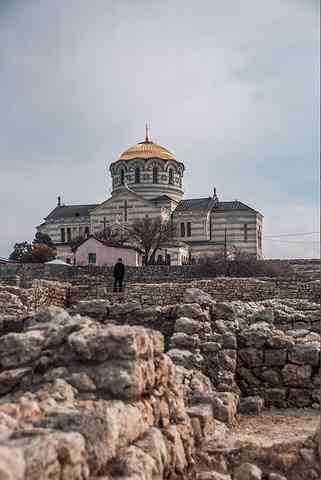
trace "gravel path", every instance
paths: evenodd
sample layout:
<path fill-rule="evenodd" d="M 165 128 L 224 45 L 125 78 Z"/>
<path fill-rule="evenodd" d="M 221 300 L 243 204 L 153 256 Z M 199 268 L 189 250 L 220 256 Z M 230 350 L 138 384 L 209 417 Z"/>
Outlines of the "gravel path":
<path fill-rule="evenodd" d="M 238 424 L 230 433 L 234 441 L 240 440 L 245 441 L 254 442 L 258 445 L 267 446 L 277 443 L 303 439 L 307 436 L 314 433 L 318 423 L 320 422 L 320 411 L 312 409 L 287 409 L 283 410 L 271 409 L 265 411 L 259 416 L 240 416 Z"/>

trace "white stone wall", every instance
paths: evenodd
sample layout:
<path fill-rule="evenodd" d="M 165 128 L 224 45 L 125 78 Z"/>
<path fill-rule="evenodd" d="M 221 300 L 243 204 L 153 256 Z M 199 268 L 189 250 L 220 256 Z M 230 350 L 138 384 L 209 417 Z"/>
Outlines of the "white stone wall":
<path fill-rule="evenodd" d="M 203 210 L 187 211 L 174 213 L 174 221 L 177 227 L 178 240 L 191 242 L 192 256 L 213 255 L 218 253 L 224 249 L 225 233 L 226 228 L 226 236 L 227 250 L 231 250 L 236 249 L 249 254 L 254 255 L 258 258 L 262 258 L 262 246 L 260 247 L 259 242 L 260 228 L 262 233 L 263 228 L 262 221 L 262 216 L 255 211 L 237 209 L 228 211 L 218 210 L 207 211 Z M 189 221 L 191 225 L 191 237 L 187 236 L 187 225 Z M 185 223 L 185 236 L 181 236 L 181 224 Z M 193 244 L 193 242 L 210 242 L 207 244 Z M 216 245 L 210 243 L 216 241 Z"/>
<path fill-rule="evenodd" d="M 88 228 L 90 234 L 90 218 L 84 217 L 82 218 L 73 219 L 65 218 L 67 219 L 62 218 L 58 220 L 45 222 L 45 224 L 38 227 L 37 229 L 43 233 L 48 234 L 53 242 L 53 243 L 57 244 L 62 243 L 61 233 L 61 229 L 64 228 L 65 230 L 65 243 L 67 243 L 67 229 L 70 229 L 71 237 L 72 240 L 85 235 L 86 227 Z"/>
<path fill-rule="evenodd" d="M 212 238 L 216 241 L 224 242 L 225 234 L 225 228 L 226 230 L 226 239 L 228 247 L 235 247 L 243 252 L 255 255 L 260 259 L 262 255 L 262 249 L 258 249 L 258 231 L 259 225 L 262 229 L 262 216 L 254 211 L 248 210 L 240 210 L 236 209 L 231 211 L 225 211 L 215 210 L 211 213 L 214 234 Z"/>
<path fill-rule="evenodd" d="M 161 207 L 157 207 L 143 198 L 136 194 L 134 194 L 127 189 L 123 188 L 121 192 L 114 193 L 114 195 L 108 200 L 94 209 L 91 213 L 91 232 L 94 234 L 104 229 L 104 217 L 106 220 L 106 224 L 112 225 L 116 223 L 125 224 L 129 224 L 138 219 L 144 218 L 147 215 L 152 218 L 158 217 L 161 212 Z M 127 200 L 127 219 L 125 212 L 125 203 Z"/>
<path fill-rule="evenodd" d="M 174 212 L 173 217 L 177 230 L 177 238 L 182 241 L 189 241 L 210 240 L 210 223 L 209 225 L 210 218 L 207 211 L 195 210 L 194 212 L 192 211 Z M 185 225 L 185 234 L 183 237 L 181 234 L 181 225 L 183 222 Z M 191 236 L 187 236 L 188 230 L 187 223 L 191 223 Z"/>
<path fill-rule="evenodd" d="M 151 199 L 161 195 L 166 195 L 178 202 L 183 197 L 184 191 L 183 180 L 184 168 L 183 164 L 174 160 L 165 161 L 160 159 L 153 158 L 148 160 L 142 159 L 126 160 L 128 161 L 120 160 L 112 163 L 110 167 L 110 172 L 112 179 L 113 192 L 123 188 L 122 181 L 122 170 L 124 173 L 124 182 L 133 190 L 147 199 Z M 157 183 L 153 183 L 153 170 L 154 166 L 158 168 Z M 135 170 L 137 167 L 140 171 L 140 181 L 138 184 L 135 179 Z M 170 170 L 173 172 L 172 183 L 170 181 Z"/>

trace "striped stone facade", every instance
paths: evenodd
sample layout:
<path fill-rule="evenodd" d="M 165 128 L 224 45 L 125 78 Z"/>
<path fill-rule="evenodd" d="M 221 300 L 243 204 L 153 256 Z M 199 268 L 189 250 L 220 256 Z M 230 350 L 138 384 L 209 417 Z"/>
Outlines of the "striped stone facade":
<path fill-rule="evenodd" d="M 260 213 L 239 202 L 227 202 L 229 205 L 225 207 L 221 207 L 220 203 L 213 206 L 209 200 L 209 205 L 207 209 L 197 209 L 191 210 L 187 209 L 182 211 L 178 208 L 174 213 L 173 217 L 177 226 L 178 238 L 190 245 L 192 256 L 197 257 L 204 255 L 212 255 L 225 252 L 225 247 L 229 253 L 240 251 L 262 258 L 262 224 L 263 218 Z"/>
<path fill-rule="evenodd" d="M 189 260 L 205 255 L 210 256 L 220 252 L 229 253 L 241 251 L 262 259 L 262 227 L 263 217 L 259 212 L 239 201 L 227 202 L 220 202 L 214 189 L 214 195 L 198 199 L 183 199 L 183 188 L 184 164 L 176 160 L 168 150 L 152 142 L 146 137 L 145 141 L 126 150 L 117 161 L 112 163 L 109 168 L 112 180 L 112 196 L 99 205 L 62 205 L 59 198 L 57 206 L 48 216 L 38 230 L 49 235 L 57 247 L 59 258 L 68 258 L 71 253 L 69 242 L 79 237 L 97 233 L 108 227 L 116 225 L 125 226 L 145 216 L 171 218 L 176 226 L 177 235 L 175 239 L 184 253 L 174 252 L 171 248 L 173 258 L 186 260 L 187 252 Z"/>
<path fill-rule="evenodd" d="M 159 216 L 162 208 L 167 208 L 157 205 L 125 187 L 122 188 L 113 193 L 112 197 L 101 204 L 91 211 L 91 230 L 92 234 L 97 233 L 103 229 L 106 224 L 111 226 L 118 223 L 121 225 L 126 225 L 131 223 L 138 219 L 148 216 L 152 218 Z"/>

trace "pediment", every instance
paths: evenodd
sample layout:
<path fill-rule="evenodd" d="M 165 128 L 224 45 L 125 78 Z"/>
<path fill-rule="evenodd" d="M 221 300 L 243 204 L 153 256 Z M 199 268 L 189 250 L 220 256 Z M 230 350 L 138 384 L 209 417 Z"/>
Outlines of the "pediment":
<path fill-rule="evenodd" d="M 103 202 L 91 211 L 91 215 L 95 215 L 99 214 L 101 210 L 105 210 L 109 207 L 112 207 L 114 203 L 119 203 L 119 200 L 126 200 L 131 201 L 129 200 L 135 201 L 135 204 L 140 203 L 138 204 L 154 207 L 156 206 L 150 201 L 144 198 L 140 195 L 136 193 L 128 188 L 124 187 L 125 188 L 114 192 L 113 196 Z"/>

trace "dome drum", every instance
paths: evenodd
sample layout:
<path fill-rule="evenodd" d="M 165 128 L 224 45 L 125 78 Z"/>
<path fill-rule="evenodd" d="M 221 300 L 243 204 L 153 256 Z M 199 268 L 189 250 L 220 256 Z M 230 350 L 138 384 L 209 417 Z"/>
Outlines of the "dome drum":
<path fill-rule="evenodd" d="M 181 199 L 184 193 L 183 186 L 184 164 L 177 161 L 171 153 L 163 147 L 149 140 L 145 140 L 145 142 L 138 143 L 121 154 L 118 160 L 110 165 L 110 171 L 112 178 L 112 193 L 122 188 L 127 185 L 131 189 L 142 196 L 147 199 L 154 198 L 161 195 L 166 195 L 177 201 Z"/>

